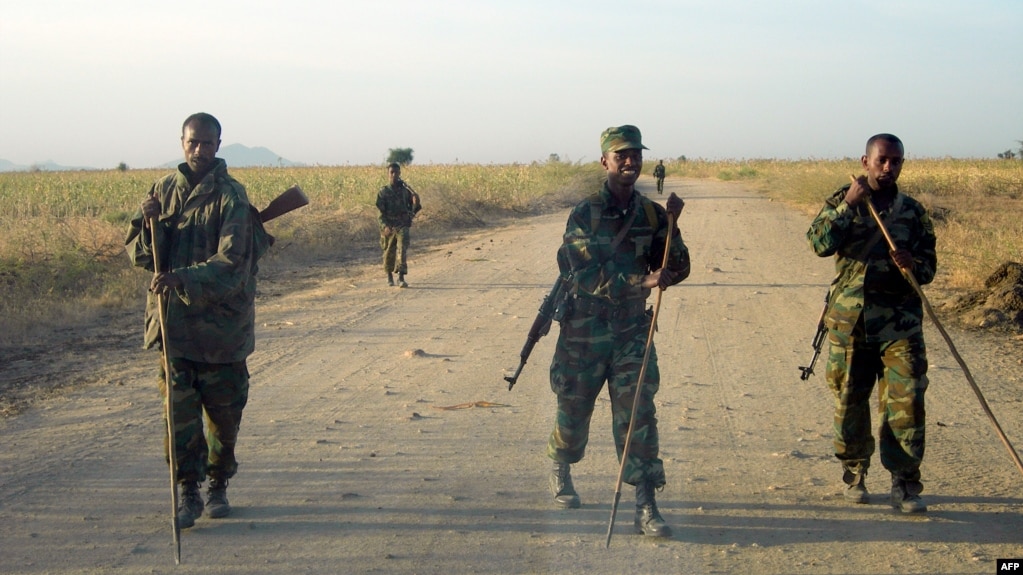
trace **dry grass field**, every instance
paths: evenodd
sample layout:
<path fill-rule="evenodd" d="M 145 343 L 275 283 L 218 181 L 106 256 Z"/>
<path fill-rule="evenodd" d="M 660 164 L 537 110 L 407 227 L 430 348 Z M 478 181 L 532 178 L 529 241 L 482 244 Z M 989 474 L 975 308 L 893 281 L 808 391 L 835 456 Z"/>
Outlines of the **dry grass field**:
<path fill-rule="evenodd" d="M 31 340 L 102 307 L 139 306 L 148 277 L 129 267 L 122 242 L 128 220 L 154 180 L 167 170 L 133 170 L 125 171 L 0 173 L 0 344 Z M 903 190 L 919 199 L 930 209 L 938 229 L 941 285 L 954 290 L 976 289 L 1001 262 L 1023 260 L 1023 162 L 1001 160 L 909 159 L 900 181 Z M 411 165 L 403 174 L 422 196 L 425 209 L 416 224 L 422 237 L 485 225 L 489 220 L 564 208 L 593 190 L 603 173 L 598 164 L 551 163 L 524 165 Z M 302 250 L 286 250 L 287 258 L 319 258 L 331 253 L 342 259 L 351 246 L 372 246 L 377 242 L 375 192 L 385 181 L 385 170 L 379 166 L 268 168 L 233 169 L 231 173 L 245 185 L 254 204 L 262 207 L 291 184 L 300 184 L 310 197 L 312 205 L 271 224 L 271 231 L 283 245 L 302 245 Z M 828 194 L 860 170 L 858 161 L 793 161 L 753 160 L 667 162 L 667 176 L 741 181 L 772 198 L 795 206 L 812 216 Z M 271 266 L 281 250 L 274 250 L 265 264 Z"/>
<path fill-rule="evenodd" d="M 95 309 L 140 305 L 149 277 L 129 265 L 122 246 L 129 220 L 154 181 L 169 170 L 134 170 L 126 171 L 0 173 L 0 345 L 36 340 L 47 332 L 92 316 Z M 594 188 L 601 178 L 600 166 L 549 163 L 528 165 L 481 165 L 409 166 L 402 175 L 421 194 L 425 208 L 416 222 L 419 237 L 442 235 L 450 231 L 485 225 L 488 220 L 564 207 Z M 299 184 L 311 199 L 309 206 L 267 225 L 281 246 L 301 245 L 301 249 L 273 249 L 260 266 L 272 266 L 276 257 L 319 259 L 329 254 L 342 260 L 353 246 L 374 246 L 377 241 L 375 194 L 386 181 L 386 169 L 378 166 L 349 167 L 269 168 L 230 169 L 232 175 L 246 186 L 251 202 L 261 208 L 289 186 Z"/>
<path fill-rule="evenodd" d="M 921 201 L 928 209 L 936 225 L 941 279 L 947 287 L 958 289 L 974 289 L 982 285 L 985 278 L 1005 261 L 1023 262 L 1023 226 L 1019 222 L 1023 209 L 1023 162 L 1008 160 L 909 159 L 905 163 L 899 182 L 901 190 Z M 796 206 L 811 216 L 816 213 L 829 193 L 848 182 L 849 175 L 863 173 L 858 159 L 840 161 L 807 160 L 799 161 L 756 160 L 729 162 L 677 162 L 668 164 L 668 175 L 745 181 L 770 197 Z"/>

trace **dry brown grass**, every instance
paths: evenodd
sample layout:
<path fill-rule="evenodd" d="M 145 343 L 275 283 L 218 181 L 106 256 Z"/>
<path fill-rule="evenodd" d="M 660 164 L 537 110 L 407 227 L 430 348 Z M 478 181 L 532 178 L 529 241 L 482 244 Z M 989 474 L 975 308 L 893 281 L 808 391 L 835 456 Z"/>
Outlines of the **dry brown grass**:
<path fill-rule="evenodd" d="M 1023 209 L 1023 162 L 1002 160 L 908 159 L 900 179 L 900 188 L 923 203 L 934 218 L 938 242 L 939 277 L 946 286 L 955 289 L 977 289 L 983 286 L 984 279 L 1006 261 L 1023 262 L 1023 225 L 1019 222 Z M 834 161 L 812 160 L 793 161 L 763 160 L 710 162 L 700 161 L 670 164 L 668 174 L 745 181 L 769 196 L 794 206 L 811 216 L 817 212 L 827 196 L 848 181 L 849 175 L 863 173 L 858 159 Z"/>
<path fill-rule="evenodd" d="M 168 170 L 137 170 L 133 171 L 0 173 L 0 344 L 37 340 L 52 330 L 91 316 L 101 308 L 137 308 L 143 299 L 149 275 L 130 267 L 123 247 L 127 223 L 153 182 Z M 278 243 L 262 265 L 269 270 L 282 252 L 290 261 L 332 258 L 341 262 L 354 246 L 374 246 L 378 240 L 375 200 L 377 190 L 386 183 L 386 169 L 376 166 L 350 167 L 231 169 L 231 173 L 244 184 L 254 205 L 263 206 L 289 186 L 299 183 L 310 198 L 310 206 L 267 224 Z M 495 166 L 468 165 L 407 167 L 403 175 L 421 195 L 425 209 L 417 220 L 417 232 L 423 239 L 467 227 L 484 226 L 496 219 L 564 207 L 592 191 L 602 175 L 598 165 L 546 164 Z"/>

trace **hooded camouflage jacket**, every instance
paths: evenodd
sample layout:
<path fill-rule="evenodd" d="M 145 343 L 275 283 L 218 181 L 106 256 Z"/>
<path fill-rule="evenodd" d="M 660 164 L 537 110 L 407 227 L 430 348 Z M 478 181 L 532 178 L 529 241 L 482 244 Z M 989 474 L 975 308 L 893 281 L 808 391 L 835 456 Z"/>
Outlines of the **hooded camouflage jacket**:
<path fill-rule="evenodd" d="M 151 191 L 160 201 L 162 210 L 156 230 L 162 269 L 175 272 L 183 281 L 182 287 L 168 297 L 166 321 L 169 351 L 168 356 L 206 363 L 231 363 L 245 360 L 254 350 L 254 300 L 256 284 L 257 261 L 273 240 L 264 230 L 257 211 L 250 204 L 244 187 L 229 175 L 224 160 L 217 158 L 215 167 L 191 190 L 185 172 L 187 164 L 179 165 L 178 171 L 159 180 L 152 186 Z M 126 241 L 126 248 L 133 265 L 152 271 L 153 262 L 150 232 L 143 224 L 141 211 L 136 211 Z M 152 348 L 160 339 L 156 294 L 148 293 L 145 321 L 145 348 Z"/>
<path fill-rule="evenodd" d="M 893 341 L 905 338 L 922 330 L 922 302 L 892 260 L 887 243 L 864 203 L 851 209 L 843 200 L 850 186 L 846 185 L 835 192 L 827 201 L 811 225 L 806 234 L 813 251 L 821 257 L 835 255 L 836 275 L 830 288 L 828 309 L 825 319 L 827 327 L 850 334 L 862 315 L 867 341 Z M 932 223 L 921 203 L 897 191 L 892 204 L 879 214 L 897 246 L 910 252 L 914 260 L 913 273 L 920 285 L 931 283 L 936 273 L 936 240 Z"/>
<path fill-rule="evenodd" d="M 667 230 L 667 213 L 663 207 L 634 191 L 628 208 L 623 212 L 614 207 L 611 192 L 605 182 L 600 192 L 576 205 L 569 217 L 557 258 L 561 275 L 573 277 L 573 294 L 606 299 L 617 306 L 628 301 L 646 300 L 652 290 L 640 286 L 643 276 L 661 267 Z M 679 272 L 675 284 L 688 277 L 690 270 L 689 252 L 676 226 L 673 236 L 667 266 L 670 271 Z M 629 230 L 612 254 L 611 246 L 625 222 L 631 222 Z"/>

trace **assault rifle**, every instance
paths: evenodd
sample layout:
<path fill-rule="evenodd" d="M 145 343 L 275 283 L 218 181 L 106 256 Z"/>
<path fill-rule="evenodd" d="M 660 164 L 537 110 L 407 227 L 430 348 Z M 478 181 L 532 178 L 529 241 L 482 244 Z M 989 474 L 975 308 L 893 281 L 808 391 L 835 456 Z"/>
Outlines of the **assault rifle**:
<path fill-rule="evenodd" d="M 801 374 L 800 379 L 804 381 L 809 379 L 814 372 L 814 367 L 822 351 L 823 344 L 828 332 L 828 329 L 825 324 L 825 318 L 829 305 L 828 296 L 826 296 L 824 308 L 822 310 L 819 318 L 816 332 L 812 342 L 812 347 L 814 352 L 808 366 L 800 366 Z"/>
<path fill-rule="evenodd" d="M 268 204 L 266 208 L 259 213 L 261 222 L 265 223 L 293 210 L 304 206 L 309 203 L 308 197 L 298 185 L 294 185 L 288 189 Z"/>
<path fill-rule="evenodd" d="M 410 222 L 421 209 L 421 202 L 419 194 L 405 181 L 399 178 L 399 184 L 411 193 L 412 197 L 412 206 L 408 209 Z"/>
<path fill-rule="evenodd" d="M 567 300 L 570 283 L 569 279 L 559 275 L 550 292 L 543 300 L 536 317 L 527 335 L 526 341 L 520 353 L 520 363 L 512 376 L 503 377 L 509 384 L 509 392 L 515 384 L 535 345 L 542 337 L 548 334 L 557 309 Z"/>

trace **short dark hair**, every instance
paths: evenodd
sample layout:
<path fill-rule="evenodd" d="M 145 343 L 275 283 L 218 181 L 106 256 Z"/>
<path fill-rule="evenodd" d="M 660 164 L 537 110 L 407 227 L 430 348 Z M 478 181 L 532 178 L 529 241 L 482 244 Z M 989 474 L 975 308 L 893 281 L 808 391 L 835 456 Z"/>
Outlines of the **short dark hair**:
<path fill-rule="evenodd" d="M 182 125 L 182 136 L 184 136 L 184 132 L 188 125 L 194 122 L 207 127 L 215 129 L 218 139 L 219 139 L 222 133 L 221 125 L 217 119 L 210 114 L 201 112 L 193 114 L 186 118 Z"/>
<path fill-rule="evenodd" d="M 387 168 L 389 172 L 392 168 L 397 168 L 400 172 L 401 167 L 399 163 L 395 162 L 391 162 L 393 163 L 388 164 Z"/>
<path fill-rule="evenodd" d="M 866 144 L 865 150 L 865 154 L 869 156 L 874 145 L 877 141 L 882 140 L 892 144 L 896 144 L 904 149 L 903 143 L 899 138 L 892 134 L 888 133 L 880 133 L 869 138 Z"/>

